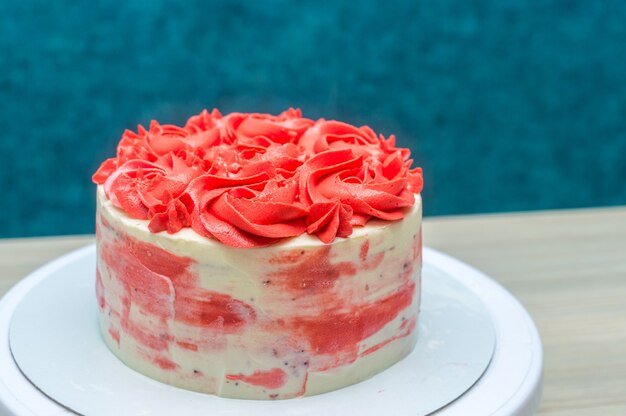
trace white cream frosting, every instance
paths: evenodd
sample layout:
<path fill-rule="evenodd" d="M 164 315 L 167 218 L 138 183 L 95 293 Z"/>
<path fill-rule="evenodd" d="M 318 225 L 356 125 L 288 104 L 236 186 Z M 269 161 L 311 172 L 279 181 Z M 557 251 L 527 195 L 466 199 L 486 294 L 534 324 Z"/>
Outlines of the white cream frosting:
<path fill-rule="evenodd" d="M 407 211 L 403 220 L 393 222 L 371 221 L 364 227 L 356 227 L 350 238 L 338 238 L 328 246 L 308 235 L 287 239 L 268 247 L 243 249 L 230 247 L 199 235 L 189 228 L 174 234 L 150 233 L 146 221 L 133 219 L 112 205 L 98 187 L 98 266 L 103 302 L 100 315 L 101 332 L 110 350 L 128 366 L 150 377 L 176 386 L 226 397 L 255 399 L 284 398 L 323 393 L 361 381 L 383 370 L 406 356 L 415 345 L 417 333 L 414 328 L 419 308 L 421 254 L 421 198 L 417 194 L 415 205 Z M 162 319 L 131 298 L 123 281 L 125 254 L 114 267 L 102 258 L 103 245 L 116 245 L 123 238 L 131 238 L 193 261 L 193 271 L 198 289 L 227 295 L 253 307 L 256 318 L 234 332 L 221 332 L 214 326 L 207 328 L 176 319 Z M 386 311 L 386 299 L 391 299 L 408 284 L 415 290 L 410 303 L 386 322 L 372 334 L 359 341 L 354 351 L 348 349 L 326 354 L 314 353 L 313 346 L 294 324 L 283 330 L 281 325 L 296 316 L 307 322 L 325 314 L 325 302 L 330 298 L 334 309 L 341 302 L 338 314 L 354 310 L 355 325 L 368 325 L 358 321 L 361 312 L 378 305 Z M 300 251 L 305 256 L 323 251 L 329 260 L 331 269 L 341 264 L 354 268 L 356 272 L 333 277 L 327 286 L 310 291 L 305 287 L 286 290 L 283 283 L 277 283 L 283 270 L 292 265 L 269 260 L 287 257 Z M 165 348 L 154 352 L 141 337 L 124 327 L 124 318 L 142 333 L 164 338 Z M 257 372 L 283 375 L 280 383 L 270 381 L 259 384 L 253 375 Z M 171 276 L 161 276 L 163 285 L 176 296 Z M 166 365 L 155 365 L 155 356 L 166 357 Z M 199 346 L 196 351 L 188 348 L 188 344 Z M 244 317 L 247 311 L 233 311 Z M 305 276 L 302 285 L 308 284 Z"/>

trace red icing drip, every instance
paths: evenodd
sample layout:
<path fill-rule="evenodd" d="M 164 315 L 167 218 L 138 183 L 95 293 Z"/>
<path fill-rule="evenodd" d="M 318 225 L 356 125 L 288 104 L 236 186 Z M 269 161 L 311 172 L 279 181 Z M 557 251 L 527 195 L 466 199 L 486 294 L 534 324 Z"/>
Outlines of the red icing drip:
<path fill-rule="evenodd" d="M 223 116 L 216 110 L 191 117 L 185 126 L 161 125 L 153 120 L 148 130 L 140 126 L 137 132 L 125 131 L 118 145 L 116 158 L 107 159 L 93 176 L 93 182 L 103 185 L 108 200 L 132 217 L 147 220 L 150 231 L 174 233 L 185 227 L 191 227 L 200 234 L 236 247 L 258 247 L 307 232 L 316 235 L 325 243 L 351 235 L 353 225 L 362 226 L 372 217 L 388 220 L 404 218 L 404 208 L 414 205 L 414 194 L 419 193 L 423 185 L 421 168 L 411 169 L 410 150 L 396 147 L 394 136 L 386 139 L 367 127 L 356 127 L 342 122 L 304 119 L 299 110 L 290 109 L 278 115 L 233 113 Z"/>
<path fill-rule="evenodd" d="M 270 263 L 285 264 L 292 264 L 272 274 L 272 276 L 278 277 L 278 284 L 292 291 L 300 292 L 303 291 L 323 291 L 333 287 L 337 279 L 342 276 L 350 276 L 356 274 L 356 268 L 354 264 L 348 262 L 344 262 L 333 264 L 330 257 L 331 246 L 323 246 L 318 249 L 303 251 L 297 249 L 288 251 L 287 253 L 281 256 L 276 256 L 270 259 Z"/>
<path fill-rule="evenodd" d="M 226 379 L 233 381 L 241 381 L 248 384 L 263 387 L 270 389 L 277 389 L 281 387 L 286 383 L 288 376 L 281 368 L 275 368 L 267 371 L 255 371 L 252 375 L 234 374 L 226 375 Z"/>

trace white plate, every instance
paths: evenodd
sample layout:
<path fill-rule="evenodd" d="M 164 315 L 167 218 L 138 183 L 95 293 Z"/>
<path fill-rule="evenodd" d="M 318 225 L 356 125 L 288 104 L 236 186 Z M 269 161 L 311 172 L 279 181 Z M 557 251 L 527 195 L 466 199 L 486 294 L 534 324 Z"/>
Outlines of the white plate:
<path fill-rule="evenodd" d="M 12 318 L 10 341 L 14 356 L 24 374 L 47 395 L 82 414 L 94 415 L 129 414 L 205 414 L 270 415 L 343 414 L 354 412 L 364 415 L 385 413 L 414 415 L 427 414 L 452 401 L 475 383 L 489 362 L 497 335 L 497 350 L 487 374 L 467 393 L 436 414 L 485 414 L 531 410 L 536 406 L 541 370 L 541 348 L 535 328 L 520 305 L 502 289 L 480 273 L 452 259 L 428 249 L 424 253 L 423 298 L 418 345 L 411 355 L 393 367 L 365 382 L 323 395 L 284 401 L 246 401 L 219 398 L 178 389 L 152 380 L 128 369 L 107 350 L 98 334 L 93 280 L 95 256 L 91 246 L 60 259 L 37 272 L 14 288 L 0 305 L 0 336 L 6 339 L 8 322 Z M 0 400 L 10 414 L 54 415 L 68 413 L 65 409 L 44 396 L 22 377 L 14 362 L 5 362 L 8 354 L 1 350 L 1 368 L 10 368 L 9 373 L 0 375 Z"/>

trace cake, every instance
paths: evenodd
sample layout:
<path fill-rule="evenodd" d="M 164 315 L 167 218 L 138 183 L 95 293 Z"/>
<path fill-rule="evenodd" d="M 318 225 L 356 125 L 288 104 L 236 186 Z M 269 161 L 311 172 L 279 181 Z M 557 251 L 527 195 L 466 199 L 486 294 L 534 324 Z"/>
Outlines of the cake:
<path fill-rule="evenodd" d="M 149 129 L 123 132 L 115 157 L 105 161 L 92 178 L 97 185 L 97 263 L 96 286 L 101 334 L 107 346 L 124 364 L 142 374 L 170 385 L 223 397 L 253 399 L 284 399 L 328 392 L 367 379 L 404 358 L 415 347 L 420 296 L 422 169 L 411 167 L 410 151 L 395 146 L 395 138 L 376 135 L 370 127 L 357 127 L 337 121 L 307 119 L 292 108 L 278 115 L 235 113 L 224 115 L 215 110 L 191 117 L 183 127 L 152 122 Z"/>

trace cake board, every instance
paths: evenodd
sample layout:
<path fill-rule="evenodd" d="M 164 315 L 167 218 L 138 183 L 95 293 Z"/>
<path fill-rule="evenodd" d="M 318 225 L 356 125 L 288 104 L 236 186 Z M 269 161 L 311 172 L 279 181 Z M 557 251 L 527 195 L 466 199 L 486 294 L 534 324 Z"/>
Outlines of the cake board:
<path fill-rule="evenodd" d="M 129 402 L 126 414 L 157 414 L 167 408 L 167 395 L 176 404 L 210 402 L 211 414 L 321 414 L 340 414 L 342 403 L 351 402 L 353 411 L 363 415 L 376 414 L 380 407 L 399 415 L 429 414 L 443 416 L 474 414 L 481 415 L 530 415 L 536 410 L 541 392 L 542 350 L 537 330 L 523 307 L 504 289 L 482 273 L 444 254 L 424 248 L 423 311 L 419 345 L 446 354 L 460 354 L 464 361 L 434 367 L 406 382 L 406 366 L 415 362 L 411 356 L 370 380 L 333 392 L 307 398 L 279 401 L 247 401 L 226 399 L 190 392 L 164 385 L 126 369 L 132 388 L 137 379 L 151 388 L 155 387 L 163 393 L 156 396 L 154 409 L 138 408 Z M 53 391 L 50 384 L 60 372 L 68 371 L 65 367 L 54 368 L 55 358 L 54 343 L 44 346 L 36 342 L 37 331 L 29 330 L 30 321 L 37 312 L 37 305 L 45 302 L 38 301 L 32 295 L 45 284 L 51 285 L 47 290 L 53 290 L 52 278 L 65 285 L 64 280 L 84 277 L 81 297 L 95 302 L 91 283 L 95 265 L 95 249 L 92 245 L 64 256 L 40 269 L 21 281 L 0 302 L 0 414 L 13 415 L 57 415 L 76 414 L 68 408 L 79 408 L 66 401 L 82 396 L 79 389 L 86 389 L 85 379 Z M 458 336 L 449 338 L 450 348 L 440 347 L 443 334 L 433 337 L 432 327 L 423 326 L 432 321 L 436 311 L 444 314 L 441 318 L 453 327 L 455 323 L 470 331 L 472 324 L 482 334 L 471 352 L 472 343 L 460 342 Z M 438 402 L 427 405 L 415 402 L 413 389 L 421 384 L 436 392 L 428 396 Z M 103 403 L 114 401 L 122 403 L 129 398 L 115 397 L 116 392 L 101 390 L 100 396 Z M 453 301 L 447 305 L 428 305 L 429 299 L 441 298 L 442 292 Z M 91 312 L 78 309 L 74 314 L 89 320 Z M 12 355 L 9 336 L 12 325 L 16 334 L 12 340 L 14 350 Z M 92 393 L 99 388 L 97 379 L 87 389 Z M 474 323 L 458 322 L 466 316 L 474 316 Z M 456 382 L 465 373 L 465 387 Z M 488 315 L 487 320 L 479 316 L 481 308 Z M 56 403 L 61 395 L 67 407 Z M 78 343 L 81 339 L 79 331 L 74 336 Z M 472 297 L 481 304 L 472 306 Z M 490 326 L 489 331 L 484 330 L 486 320 Z M 87 352 L 95 349 L 85 345 Z M 17 365 L 13 353 L 21 363 Z M 92 319 L 97 315 L 94 309 Z"/>

